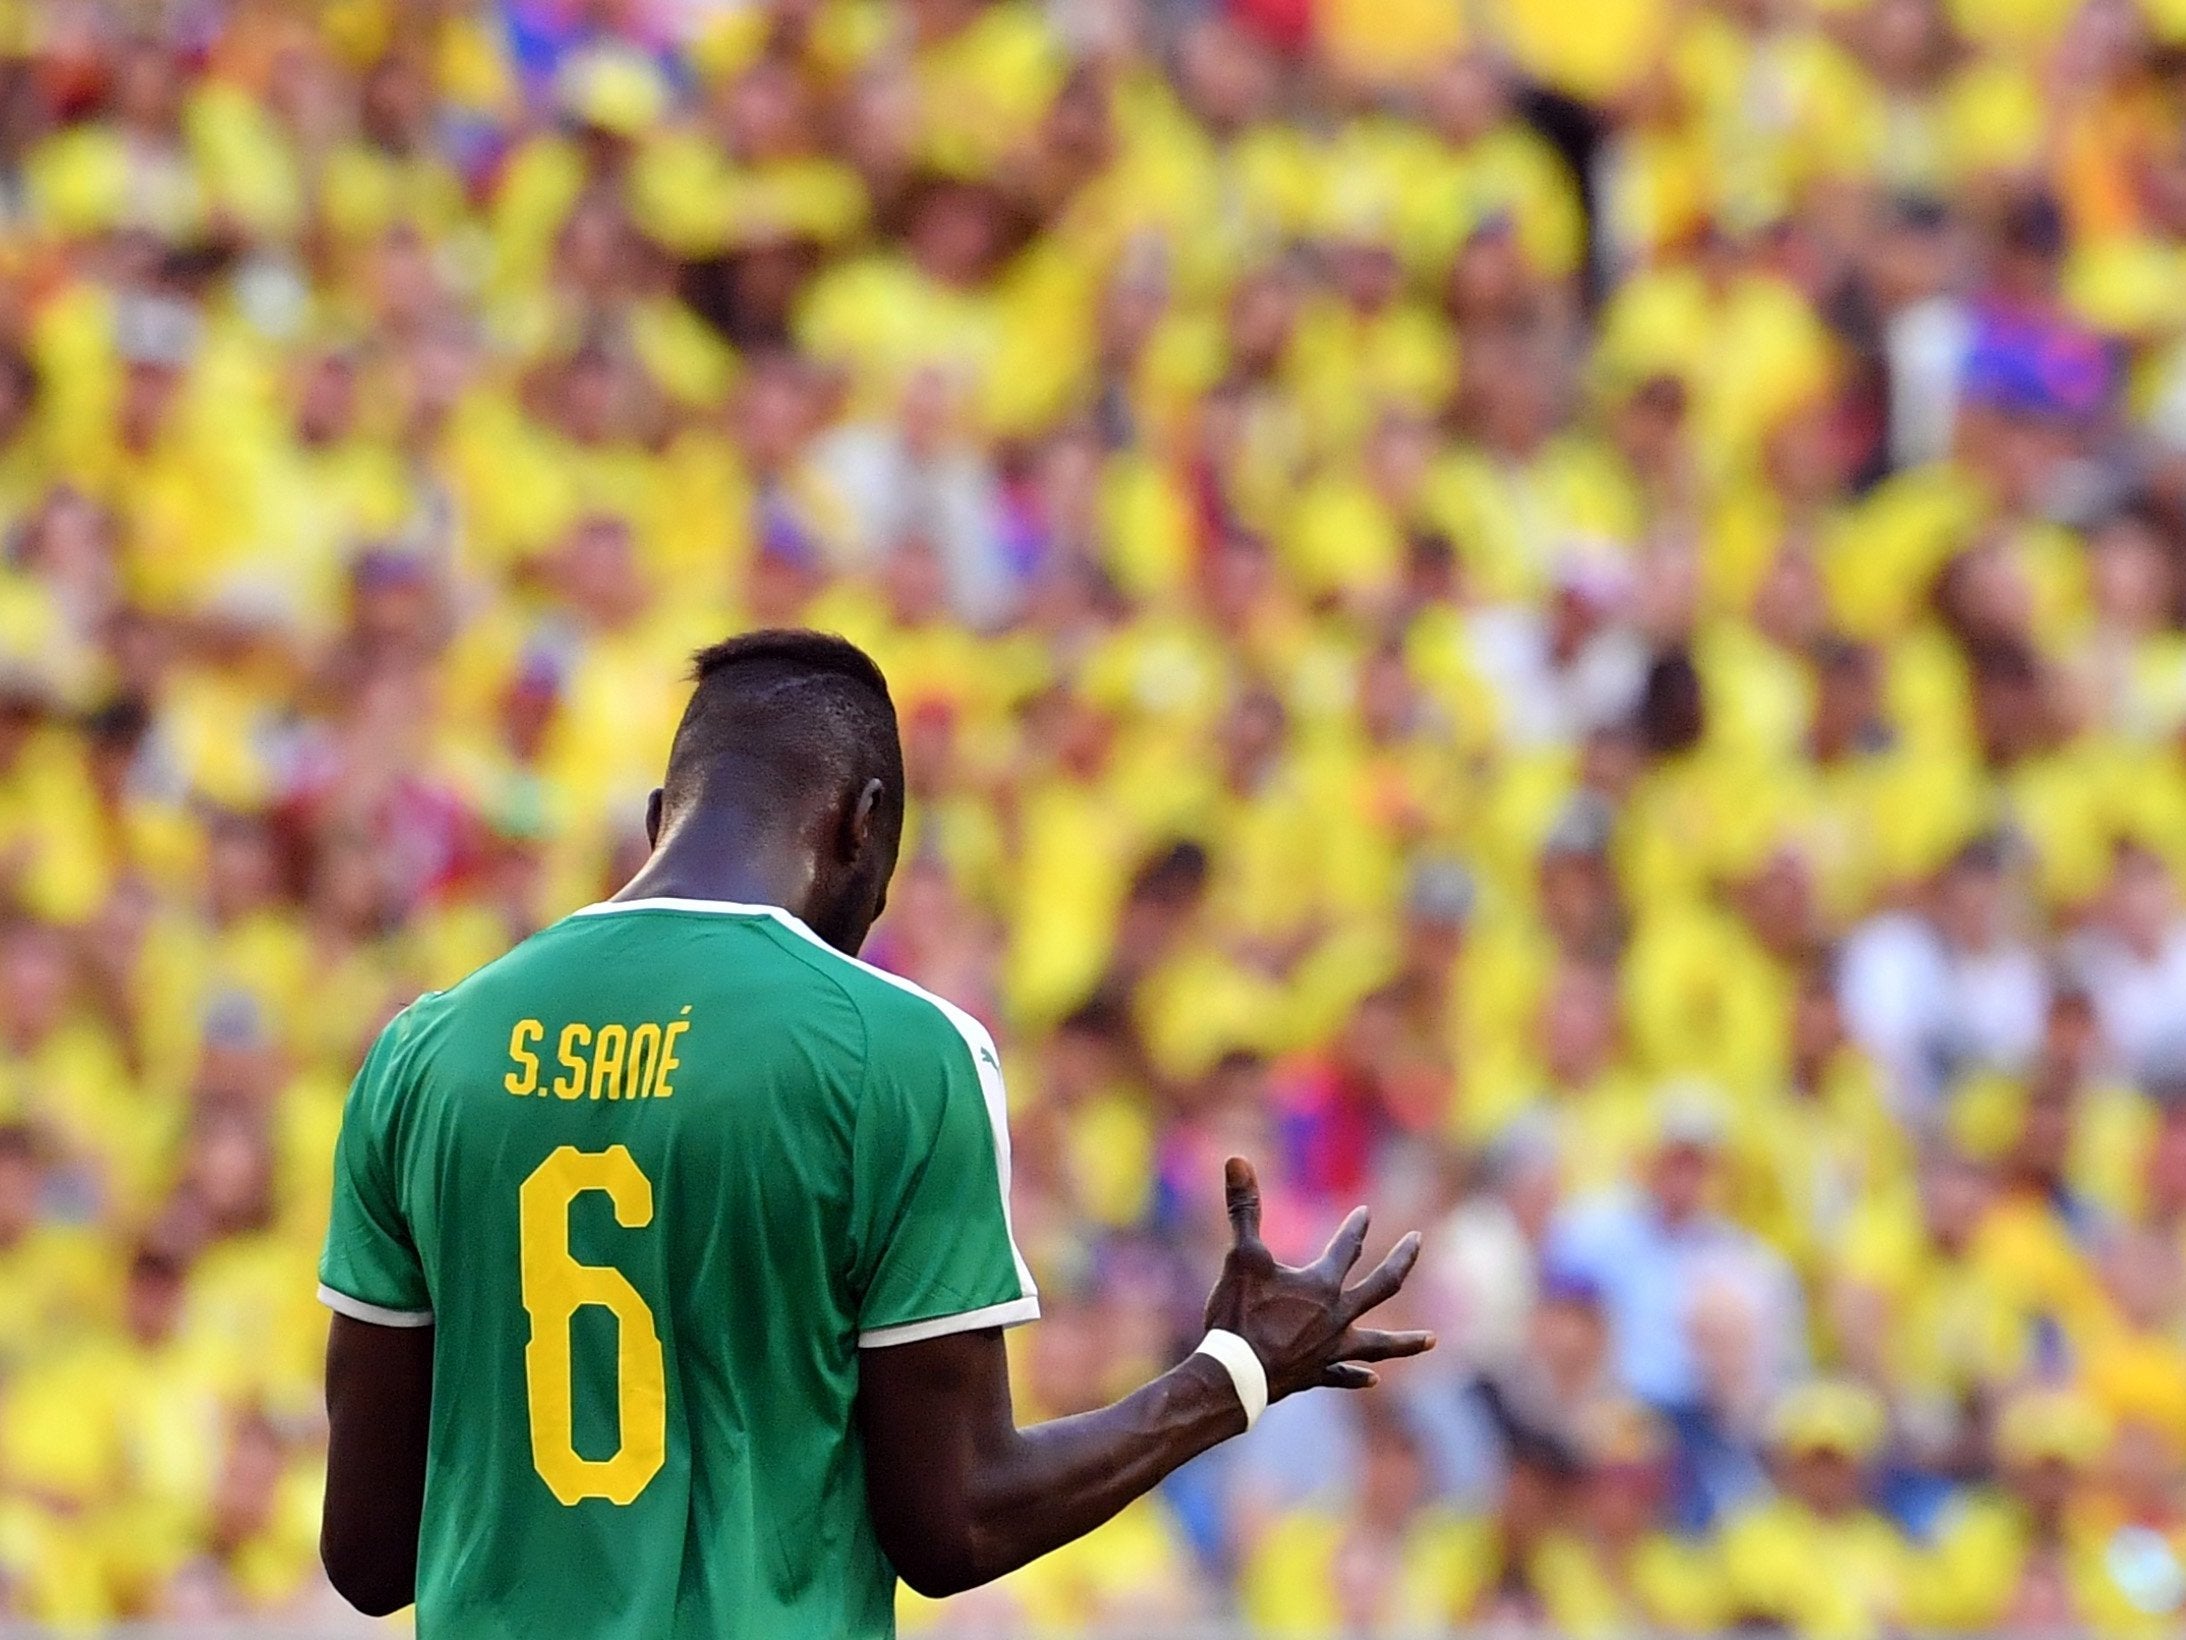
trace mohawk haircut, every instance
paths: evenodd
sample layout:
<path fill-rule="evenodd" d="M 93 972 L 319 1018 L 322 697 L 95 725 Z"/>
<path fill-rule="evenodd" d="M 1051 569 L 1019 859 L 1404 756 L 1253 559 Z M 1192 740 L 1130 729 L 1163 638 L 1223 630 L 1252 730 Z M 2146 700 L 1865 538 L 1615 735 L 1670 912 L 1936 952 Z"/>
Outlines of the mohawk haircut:
<path fill-rule="evenodd" d="M 900 827 L 905 802 L 902 754 L 896 714 L 884 675 L 868 654 L 840 636 L 801 629 L 762 629 L 703 648 L 692 658 L 693 691 L 671 745 L 662 801 L 669 814 L 733 786 L 768 804 L 791 805 L 879 778 L 884 790 L 884 823 Z"/>

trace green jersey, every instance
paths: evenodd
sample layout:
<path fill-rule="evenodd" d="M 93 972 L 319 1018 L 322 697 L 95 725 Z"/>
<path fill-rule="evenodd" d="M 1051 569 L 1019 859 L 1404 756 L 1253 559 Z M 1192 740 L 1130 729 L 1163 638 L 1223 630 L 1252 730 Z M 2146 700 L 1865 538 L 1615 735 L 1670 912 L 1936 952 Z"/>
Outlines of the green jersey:
<path fill-rule="evenodd" d="M 779 908 L 654 899 L 595 905 L 545 930 L 449 990 L 422 998 L 388 1026 L 364 1061 L 344 1111 L 320 1295 L 334 1310 L 375 1324 L 436 1326 L 428 1468 L 418 1574 L 418 1629 L 422 1636 L 862 1637 L 892 1634 L 893 1574 L 867 1516 L 863 1452 L 852 1419 L 860 1350 L 1033 1319 L 1038 1302 L 1008 1225 L 1009 1158 L 999 1066 L 988 1033 L 962 1010 L 831 948 Z"/>

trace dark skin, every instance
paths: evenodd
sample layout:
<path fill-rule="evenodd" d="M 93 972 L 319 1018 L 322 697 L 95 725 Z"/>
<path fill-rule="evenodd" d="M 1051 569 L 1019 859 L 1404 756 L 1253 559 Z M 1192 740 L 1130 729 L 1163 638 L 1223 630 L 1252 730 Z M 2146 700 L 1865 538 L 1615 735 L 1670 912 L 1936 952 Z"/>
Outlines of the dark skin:
<path fill-rule="evenodd" d="M 1021 1429 L 1015 1423 L 1002 1333 L 990 1328 L 861 1352 L 857 1419 L 867 1456 L 869 1505 L 880 1544 L 905 1582 L 929 1597 L 962 1591 L 1002 1575 L 1097 1527 L 1191 1458 L 1245 1429 L 1243 1409 L 1225 1368 L 1197 1354 L 1108 1408 Z M 647 818 L 654 854 L 616 898 L 676 897 L 783 906 L 837 948 L 854 954 L 883 907 L 898 843 L 885 788 L 876 778 L 785 812 L 702 795 L 668 815 L 656 791 Z M 433 1328 L 388 1328 L 337 1315 L 332 1322 L 326 1378 L 331 1429 L 321 1553 L 336 1589 L 364 1612 L 383 1616 L 414 1599 L 432 1384 Z M 1365 1328 L 1360 1321 L 1399 1290 L 1418 1256 L 1418 1234 L 1407 1235 L 1366 1277 L 1346 1286 L 1366 1244 L 1367 1211 L 1356 1209 L 1311 1266 L 1281 1266 L 1260 1240 L 1260 1189 L 1250 1164 L 1232 1157 L 1224 1174 L 1232 1243 L 1206 1308 L 1206 1323 L 1244 1336 L 1265 1365 L 1271 1402 L 1312 1387 L 1367 1388 L 1377 1381 L 1372 1363 L 1415 1355 L 1433 1346 L 1431 1334 Z"/>

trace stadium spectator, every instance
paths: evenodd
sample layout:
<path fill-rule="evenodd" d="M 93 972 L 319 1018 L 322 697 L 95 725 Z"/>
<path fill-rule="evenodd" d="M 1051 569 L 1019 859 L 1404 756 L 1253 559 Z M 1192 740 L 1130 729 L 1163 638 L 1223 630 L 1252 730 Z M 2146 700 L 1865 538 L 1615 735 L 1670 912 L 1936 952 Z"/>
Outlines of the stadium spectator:
<path fill-rule="evenodd" d="M 1576 1201 L 1551 1234 L 1547 1256 L 1553 1265 L 1590 1279 L 1599 1291 L 1610 1323 L 1617 1379 L 1626 1391 L 1665 1415 L 1706 1417 L 1711 1385 L 1696 1331 L 1705 1298 L 1718 1293 L 1746 1313 L 1763 1351 L 1763 1385 L 1785 1382 L 1805 1359 L 1805 1340 L 1795 1281 L 1779 1255 L 1724 1216 L 1712 1199 L 1719 1188 L 1726 1135 L 1723 1117 L 1705 1092 L 1680 1088 L 1659 1096 L 1639 1152 L 1641 1184 Z"/>

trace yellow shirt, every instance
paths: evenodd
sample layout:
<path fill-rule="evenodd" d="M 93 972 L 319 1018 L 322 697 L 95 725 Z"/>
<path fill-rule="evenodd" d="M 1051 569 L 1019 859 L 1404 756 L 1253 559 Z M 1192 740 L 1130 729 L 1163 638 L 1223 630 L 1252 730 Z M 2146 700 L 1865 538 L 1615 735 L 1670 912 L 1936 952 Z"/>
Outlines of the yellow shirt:
<path fill-rule="evenodd" d="M 1910 1190 L 1898 1190 L 1865 1202 L 1855 1213 L 1834 1253 L 1837 1280 L 1879 1302 L 1884 1354 L 1890 1380 L 1912 1402 L 1954 1405 L 1983 1388 L 2010 1381 L 2023 1365 L 2028 1349 L 2023 1314 L 2008 1276 L 1978 1232 L 1967 1249 L 1949 1253 L 1931 1240 Z"/>
<path fill-rule="evenodd" d="M 91 1171 L 122 1213 L 149 1209 L 151 1193 L 165 1187 L 164 1171 L 182 1113 L 155 1080 L 134 1073 L 109 1029 L 92 1018 L 66 1019 L 40 1041 L 0 1051 L 0 1107 L 10 1118 L 34 1121 Z"/>
<path fill-rule="evenodd" d="M 1583 435 L 1565 433 L 1551 439 L 1527 460 L 1502 459 L 1483 449 L 1459 449 L 1441 460 L 1429 481 L 1428 514 L 1450 536 L 1458 552 L 1469 591 L 1482 602 L 1536 602 L 1545 595 L 1556 558 L 1578 540 L 1628 546 L 1637 542 L 1641 515 L 1629 478 L 1602 445 Z"/>
<path fill-rule="evenodd" d="M 16 1607 L 26 1618 L 71 1630 L 95 1628 L 117 1616 L 95 1539 L 77 1518 L 19 1495 L 0 1498 L 0 1573 L 12 1590 Z"/>
<path fill-rule="evenodd" d="M 202 232 L 216 212 L 232 213 L 256 232 L 280 237 L 295 230 L 300 206 L 288 148 L 274 123 L 238 87 L 216 83 L 200 86 L 187 98 L 178 135 L 170 142 L 144 142 L 117 125 L 99 121 L 69 127 L 35 147 L 26 167 L 34 217 L 65 236 L 80 237 L 111 228 L 139 227 L 171 240 L 187 240 Z"/>
<path fill-rule="evenodd" d="M 1389 505 L 1360 474 L 1339 467 L 1305 489 L 1281 538 L 1288 577 L 1310 594 L 1340 596 L 1363 608 L 1387 597 L 1398 584 L 1408 548 L 1407 518 Z"/>
<path fill-rule="evenodd" d="M 0 1247 L 0 1359 L 10 1370 L 76 1342 L 91 1327 L 110 1322 L 114 1311 L 117 1263 L 114 1250 L 95 1234 L 79 1227 L 40 1223 L 9 1247 Z"/>
<path fill-rule="evenodd" d="M 1146 843 L 1140 829 L 1095 791 L 1047 779 L 1036 784 L 1022 800 L 1013 903 L 1016 909 L 1003 968 L 1005 993 L 1015 1018 L 1029 1022 L 1050 1022 L 1087 997 L 1106 965 L 1117 912 Z"/>
<path fill-rule="evenodd" d="M 1496 0 L 1486 11 L 1493 30 L 1530 74 L 1582 100 L 1601 103 L 1634 86 L 1670 38 L 1676 12 L 1665 0 L 1611 0 L 1588 10 L 1585 28 L 1571 27 L 1571 13 L 1557 0 Z"/>
<path fill-rule="evenodd" d="M 1575 1640 L 1617 1640 L 1637 1633 L 1712 1633 L 1719 1630 L 1729 1612 L 1721 1569 L 1707 1549 L 1657 1532 L 1632 1545 L 1618 1561 L 1612 1561 L 1602 1547 L 1566 1530 L 1552 1534 L 1534 1554 L 1531 1570 L 1554 1628 Z"/>
<path fill-rule="evenodd" d="M 1208 848 L 1211 867 L 1209 914 L 1214 925 L 1243 939 L 1281 947 L 1305 935 L 1331 912 L 1331 894 L 1323 880 L 1325 828 L 1334 817 L 1315 807 L 1312 795 L 1294 769 L 1280 765 L 1254 790 L 1241 792 L 1218 780 L 1205 779 L 1189 784 L 1178 828 Z"/>
<path fill-rule="evenodd" d="M 1831 385 L 1836 367 L 1835 344 L 1805 296 L 1788 282 L 1762 271 L 1738 270 L 1719 282 L 1695 266 L 1674 264 L 1640 273 L 1617 291 L 1604 311 L 1594 365 L 1610 379 L 1636 381 L 1663 372 L 1682 378 L 1693 393 L 1694 446 L 1713 478 L 1736 470 L 1758 453 L 1765 437 L 1780 417 L 1816 398 Z"/>
<path fill-rule="evenodd" d="M 523 559 L 546 548 L 556 533 L 570 523 L 570 475 L 559 469 L 549 434 L 525 415 L 510 383 L 490 381 L 469 391 L 452 412 L 437 444 L 438 465 L 467 524 L 460 537 L 461 569 L 470 575 L 504 577 Z"/>
<path fill-rule="evenodd" d="M 1255 125 L 1226 138 L 1212 135 L 1164 92 L 1125 114 L 1132 193 L 1159 202 L 1159 225 L 1168 228 L 1176 248 L 1179 292 L 1186 299 L 1219 302 L 1242 270 L 1262 263 L 1309 229 L 1324 187 L 1324 158 L 1310 137 L 1295 125 L 1277 122 Z"/>
<path fill-rule="evenodd" d="M 684 257 L 715 255 L 739 246 L 801 239 L 832 248 L 850 239 L 864 226 L 870 204 L 858 173 L 834 159 L 818 156 L 789 156 L 753 164 L 740 163 L 709 132 L 685 131 L 665 136 L 635 181 L 639 220 L 658 240 Z"/>
<path fill-rule="evenodd" d="M 37 916 L 61 924 L 78 924 L 92 913 L 104 881 L 97 849 L 99 830 L 96 801 L 78 748 L 64 731 L 38 731 L 0 767 L 0 881 Z"/>
<path fill-rule="evenodd" d="M 1064 1120 L 1064 1152 L 1076 1202 L 1095 1222 L 1124 1230 L 1140 1223 L 1149 1207 L 1156 1170 L 1157 1126 L 1145 1096 L 1131 1089 L 1106 1089 L 1067 1114 Z"/>
<path fill-rule="evenodd" d="M 795 325 L 800 342 L 817 360 L 844 371 L 853 385 L 855 408 L 867 416 L 888 417 L 914 373 L 928 369 L 940 372 L 965 402 L 977 404 L 995 379 L 1006 341 L 1002 308 L 993 291 L 969 291 L 943 286 L 900 257 L 875 256 L 832 265 L 815 279 L 806 294 Z"/>
<path fill-rule="evenodd" d="M 1440 411 L 1455 386 L 1459 343 L 1444 318 L 1424 304 L 1401 300 L 1377 311 L 1366 311 L 1334 298 L 1310 303 L 1301 317 L 1288 363 L 1287 377 L 1309 419 L 1316 448 L 1338 457 L 1351 455 L 1368 435 L 1378 412 L 1390 408 L 1429 418 Z"/>
<path fill-rule="evenodd" d="M 182 1328 L 183 1339 L 211 1359 L 235 1340 L 247 1341 L 247 1351 L 236 1364 L 242 1387 L 273 1409 L 309 1410 L 319 1390 L 324 1318 L 316 1313 L 316 1242 L 277 1227 L 217 1240 L 192 1269 Z"/>
<path fill-rule="evenodd" d="M 429 242 L 443 242 L 469 219 L 463 179 L 430 147 L 414 154 L 392 152 L 362 140 L 340 143 L 327 156 L 319 179 L 317 198 L 325 225 L 354 252 L 363 250 L 396 225 L 415 227 Z"/>
<path fill-rule="evenodd" d="M 1134 1010 L 1151 1063 L 1164 1075 L 1183 1081 L 1205 1074 L 1227 1051 L 1240 1047 L 1269 1057 L 1298 1046 L 1284 985 L 1261 968 L 1232 958 L 1212 940 L 1201 938 L 1170 956 L 1142 981 L 1133 996 Z"/>
<path fill-rule="evenodd" d="M 1778 1087 L 1788 1059 L 1791 1009 L 1795 980 L 1737 917 L 1712 905 L 1666 907 L 1642 921 L 1623 964 L 1626 1027 L 1635 1053 L 1647 1068 L 1663 1076 L 1689 1075 L 1711 1080 L 1742 1100 L 1757 1100 Z"/>
<path fill-rule="evenodd" d="M 1815 1088 L 1804 1092 L 1787 1087 L 1749 1105 L 1736 1126 L 1732 1212 L 1786 1254 L 1804 1278 L 1819 1280 L 1866 1203 L 1887 1198 L 1912 1176 L 1912 1155 L 1905 1129 L 1889 1105 L 1875 1067 L 1859 1050 L 1846 1046 L 1830 1058 Z"/>
<path fill-rule="evenodd" d="M 1190 1558 L 1174 1519 L 1158 1498 L 1145 1496 L 1100 1527 L 959 1602 L 931 1601 L 903 1587 L 898 1592 L 898 1616 L 905 1634 L 919 1634 L 950 1620 L 952 1603 L 990 1614 L 1008 1614 L 1014 1623 L 1036 1631 L 1059 1632 L 1085 1624 L 1147 1625 L 1181 1621 L 1190 1615 L 1196 1602 Z"/>
<path fill-rule="evenodd" d="M 1318 44 L 1341 75 L 1359 84 L 1380 88 L 1415 85 L 1433 64 L 1462 48 L 1469 33 L 1465 8 L 1443 4 L 1438 0 L 1325 0 L 1315 11 Z"/>
<path fill-rule="evenodd" d="M 2069 1512 L 2060 1542 L 2040 1544 L 2026 1511 L 2009 1496 L 1990 1492 L 1974 1495 L 1955 1506 L 1940 1525 L 1915 1623 L 1961 1631 L 2075 1627 L 2091 1633 L 2137 1637 L 2174 1632 L 2177 1612 L 2152 1611 L 2132 1599 L 2112 1575 L 2108 1536 L 2096 1511 L 2083 1506 Z"/>
<path fill-rule="evenodd" d="M 1574 1199 L 1599 1193 L 1631 1180 L 1653 1141 L 1655 1129 L 1654 1084 L 1618 1064 L 1583 1086 L 1556 1086 L 1531 1056 L 1484 1055 L 1468 1069 L 1455 1109 L 1457 1131 L 1469 1148 L 1483 1148 L 1520 1117 L 1544 1118 L 1554 1137 L 1565 1191 Z"/>
<path fill-rule="evenodd" d="M 1644 775 L 1624 807 L 1614 848 L 1633 906 L 1647 915 L 1702 903 L 1718 884 L 1741 876 L 1755 861 L 1765 834 L 1768 812 L 1754 801 L 1753 793 L 1766 789 L 1771 767 L 1706 739 L 1693 749 L 1661 760 Z"/>
<path fill-rule="evenodd" d="M 916 50 L 910 63 L 917 96 L 918 149 L 927 162 L 951 174 L 984 175 L 1030 137 L 1061 83 L 1065 63 L 1041 9 L 1023 0 L 1007 0 L 980 8 L 970 23 Z"/>
<path fill-rule="evenodd" d="M 1829 138 L 1857 109 L 1861 74 L 1850 58 L 1819 30 L 1797 27 L 1755 30 L 1740 26 L 1721 12 L 1701 12 L 1681 31 L 1673 61 L 1677 84 L 1694 105 L 1697 134 L 1710 162 L 1708 184 L 1717 210 L 1736 222 L 1768 222 L 1794 209 L 1827 163 Z"/>
<path fill-rule="evenodd" d="M 258 588 L 279 589 L 303 632 L 322 642 L 336 630 L 344 614 L 352 556 L 369 545 L 394 540 L 409 520 L 418 500 L 406 461 L 390 443 L 365 435 L 353 435 L 318 447 L 285 440 L 262 466 L 266 535 L 235 572 Z"/>
<path fill-rule="evenodd" d="M 1732 1621 L 1771 1621 L 1818 1640 L 1852 1640 L 1885 1632 L 1897 1623 L 1905 1609 L 1917 1571 L 1914 1548 L 1896 1528 L 1880 1516 L 1863 1510 L 1841 1517 L 1825 1517 L 1786 1497 L 1759 1506 L 1731 1522 L 1722 1533 L 1720 1548 Z"/>
<path fill-rule="evenodd" d="M 1540 137 L 1522 124 L 1508 121 L 1463 144 L 1450 142 L 1413 123 L 1369 118 L 1355 121 L 1340 134 L 1329 160 L 1330 187 L 1340 188 L 1361 171 L 1381 173 L 1390 199 L 1389 215 L 1398 248 L 1417 277 L 1438 278 L 1473 234 L 1494 219 L 1505 216 L 1514 225 L 1520 246 L 1537 274 L 1558 279 L 1575 272 L 1583 242 L 1583 214 L 1568 169 Z"/>
<path fill-rule="evenodd" d="M 596 824 L 631 826 L 642 820 L 646 798 L 657 782 L 690 689 L 673 662 L 719 636 L 716 618 L 700 603 L 678 601 L 617 629 L 587 634 L 565 681 L 562 710 L 551 730 L 541 765 L 549 781 L 584 811 L 571 817 Z"/>
<path fill-rule="evenodd" d="M 1338 1632 L 1409 1632 L 1459 1620 L 1473 1607 L 1489 1577 L 1492 1548 L 1486 1526 L 1433 1509 L 1416 1516 L 1393 1541 L 1359 1532 L 1343 1517 L 1304 1510 L 1276 1520 L 1248 1555 L 1238 1577 L 1241 1611 L 1257 1633 L 1308 1640 Z"/>
<path fill-rule="evenodd" d="M 1707 622 L 1695 641 L 1694 657 L 1709 708 L 1708 742 L 1734 756 L 1780 764 L 1798 760 L 1812 716 L 1814 691 L 1812 670 L 1805 653 L 1783 647 L 1742 620 Z"/>

